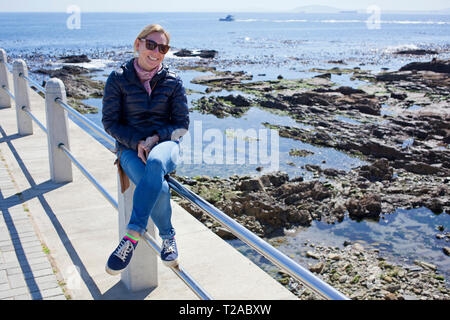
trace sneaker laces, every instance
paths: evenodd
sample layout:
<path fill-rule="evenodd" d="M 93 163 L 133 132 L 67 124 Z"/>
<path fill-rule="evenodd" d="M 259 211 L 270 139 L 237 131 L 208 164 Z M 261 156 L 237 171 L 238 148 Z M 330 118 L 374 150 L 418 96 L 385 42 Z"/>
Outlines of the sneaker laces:
<path fill-rule="evenodd" d="M 163 247 L 164 253 L 168 253 L 173 252 L 171 253 L 176 253 L 176 244 L 175 239 L 165 239 L 163 242 Z"/>
<path fill-rule="evenodd" d="M 133 243 L 132 245 L 131 241 L 122 239 L 117 249 L 114 253 L 114 255 L 121 259 L 124 263 L 128 255 L 134 248 Z"/>

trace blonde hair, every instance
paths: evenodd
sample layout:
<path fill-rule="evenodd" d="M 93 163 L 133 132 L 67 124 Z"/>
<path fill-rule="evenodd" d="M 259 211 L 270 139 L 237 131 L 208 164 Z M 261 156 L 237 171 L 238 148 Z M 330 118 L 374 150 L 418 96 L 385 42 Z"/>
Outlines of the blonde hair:
<path fill-rule="evenodd" d="M 139 34 L 135 40 L 146 38 L 149 34 L 156 33 L 156 32 L 161 33 L 166 37 L 167 41 L 167 45 L 169 45 L 170 41 L 170 35 L 161 25 L 157 24 L 150 24 L 145 27 Z M 137 55 L 136 40 L 135 42 L 133 46 L 134 48 L 134 56 L 136 57 Z"/>

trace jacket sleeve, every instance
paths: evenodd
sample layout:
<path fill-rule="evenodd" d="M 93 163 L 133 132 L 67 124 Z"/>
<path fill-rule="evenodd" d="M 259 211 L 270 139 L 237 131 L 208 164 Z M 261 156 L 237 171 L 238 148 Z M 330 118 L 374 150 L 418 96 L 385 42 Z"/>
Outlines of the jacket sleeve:
<path fill-rule="evenodd" d="M 145 137 L 132 127 L 124 124 L 121 122 L 122 96 L 122 92 L 117 80 L 117 72 L 113 71 L 108 78 L 105 85 L 104 94 L 102 104 L 103 104 L 102 115 L 102 123 L 106 132 L 114 138 L 120 143 L 130 149 L 137 150 L 138 141 Z"/>
<path fill-rule="evenodd" d="M 176 139 L 185 134 L 189 127 L 189 112 L 185 90 L 181 79 L 177 78 L 177 84 L 171 97 L 169 101 L 170 107 L 170 124 L 162 127 L 156 130 L 160 140 L 161 141 Z M 171 135 L 175 132 L 174 136 Z"/>

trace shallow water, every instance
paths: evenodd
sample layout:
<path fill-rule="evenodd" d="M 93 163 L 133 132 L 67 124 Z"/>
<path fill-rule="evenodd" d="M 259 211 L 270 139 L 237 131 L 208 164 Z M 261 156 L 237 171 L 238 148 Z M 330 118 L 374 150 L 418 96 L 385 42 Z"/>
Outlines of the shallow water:
<path fill-rule="evenodd" d="M 237 136 L 229 133 L 227 135 L 227 130 L 241 130 L 245 133 L 255 133 L 257 139 L 267 137 L 267 156 L 271 156 L 276 151 L 279 155 L 278 161 L 280 170 L 287 173 L 291 178 L 302 176 L 306 179 L 311 179 L 314 174 L 300 167 L 306 164 L 319 165 L 323 168 L 333 168 L 347 171 L 358 166 L 366 164 L 366 162 L 331 148 L 318 147 L 288 138 L 279 137 L 279 148 L 273 148 L 271 143 L 272 133 L 262 123 L 266 122 L 308 129 L 313 127 L 300 124 L 286 115 L 281 115 L 256 107 L 251 107 L 241 118 L 228 117 L 220 120 L 215 115 L 202 114 L 197 111 L 190 112 L 190 149 L 185 135 L 181 144 L 182 151 L 190 154 L 190 158 L 180 164 L 177 168 L 177 174 L 190 177 L 202 175 L 228 177 L 234 174 L 244 175 L 249 174 L 257 174 L 256 168 L 261 166 L 265 168 L 260 173 L 268 172 L 273 161 L 262 162 L 260 157 L 256 157 L 256 163 L 252 163 L 250 149 L 252 141 L 243 137 L 244 141 Z M 217 132 L 222 140 L 217 146 L 216 150 L 219 154 L 215 163 L 193 163 L 196 158 L 206 157 L 205 150 L 208 146 L 214 147 L 215 141 L 206 137 L 211 133 Z M 100 108 L 100 113 L 85 115 L 91 120 L 101 126 L 101 99 L 87 99 L 83 102 Z M 290 156 L 288 152 L 292 149 L 310 150 L 314 154 L 304 157 Z M 226 162 L 226 156 L 227 145 L 234 144 L 235 154 L 232 161 Z M 196 130 L 201 133 L 201 137 L 203 141 L 202 147 L 197 149 L 194 147 Z M 258 141 L 253 141 L 257 147 L 258 153 L 262 146 Z M 237 163 L 241 156 L 245 156 L 245 163 Z M 239 149 L 239 143 L 243 144 Z"/>
<path fill-rule="evenodd" d="M 450 215 L 445 213 L 437 215 L 425 207 L 413 209 L 397 209 L 394 213 L 382 215 L 379 222 L 368 220 L 359 221 L 353 220 L 346 216 L 342 222 L 334 224 L 329 224 L 319 221 L 313 221 L 311 227 L 288 231 L 283 243 L 276 248 L 302 265 L 313 264 L 318 261 L 305 256 L 306 250 L 311 250 L 305 243 L 310 243 L 343 249 L 345 241 L 357 242 L 370 249 L 378 249 L 381 255 L 389 261 L 403 265 L 414 265 L 414 260 L 420 260 L 431 263 L 437 266 L 438 273 L 445 277 L 448 286 L 450 282 L 450 258 L 444 254 L 442 248 L 449 245 L 448 241 L 436 238 L 436 234 L 442 234 L 450 231 Z M 267 260 L 239 240 L 233 240 L 229 242 L 243 253 L 249 256 L 262 267 L 275 275 L 278 269 Z M 438 227 L 443 227 L 445 231 L 439 231 Z"/>

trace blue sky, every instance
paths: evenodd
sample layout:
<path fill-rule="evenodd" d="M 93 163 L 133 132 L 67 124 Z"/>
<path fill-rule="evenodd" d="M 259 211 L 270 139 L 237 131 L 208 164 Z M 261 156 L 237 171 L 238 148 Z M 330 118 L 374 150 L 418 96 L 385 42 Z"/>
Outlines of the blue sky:
<path fill-rule="evenodd" d="M 381 10 L 438 10 L 450 7 L 450 0 L 429 0 L 425 1 L 421 0 L 357 0 L 345 0 L 335 1 L 331 0 L 315 1 L 281 0 L 244 0 L 230 0 L 222 1 L 200 0 L 165 0 L 161 1 L 137 0 L 130 1 L 116 0 L 15 0 L 11 1 L 7 0 L 0 0 L 0 12 L 15 11 L 22 11 L 33 12 L 37 11 L 52 12 L 66 12 L 67 7 L 71 5 L 77 5 L 83 12 L 98 11 L 105 12 L 109 11 L 122 12 L 143 12 L 190 11 L 201 12 L 208 11 L 212 12 L 267 11 L 288 11 L 296 7 L 312 5 L 322 5 L 335 7 L 346 10 L 366 9 L 370 4 L 379 6 Z"/>

